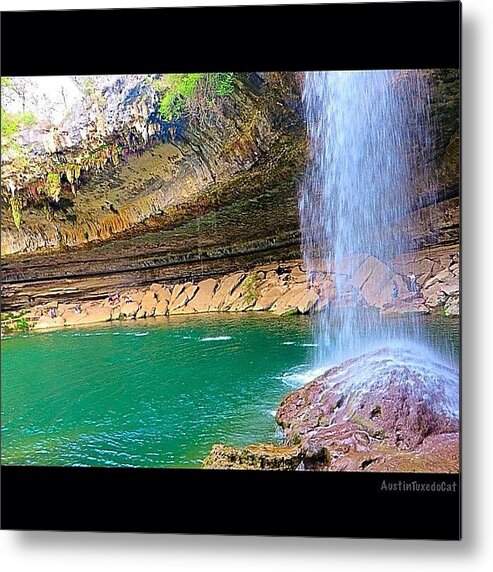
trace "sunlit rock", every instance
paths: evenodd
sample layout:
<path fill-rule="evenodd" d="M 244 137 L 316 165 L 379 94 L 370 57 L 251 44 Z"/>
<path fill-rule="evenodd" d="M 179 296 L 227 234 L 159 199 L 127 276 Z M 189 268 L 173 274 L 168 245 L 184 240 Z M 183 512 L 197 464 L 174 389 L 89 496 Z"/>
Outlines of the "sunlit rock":
<path fill-rule="evenodd" d="M 203 467 L 213 469 L 240 469 L 263 470 L 295 470 L 300 466 L 302 459 L 302 453 L 300 448 L 296 446 L 286 446 L 270 444 L 261 444 L 257 445 L 250 445 L 242 449 L 237 449 L 223 445 L 214 445 L 209 454 L 203 462 Z"/>
<path fill-rule="evenodd" d="M 354 468 L 365 469 L 378 460 L 388 464 L 390 458 L 399 457 L 402 453 L 415 452 L 421 460 L 414 468 L 411 457 L 406 457 L 409 470 L 418 470 L 431 447 L 424 442 L 433 436 L 436 444 L 444 439 L 457 449 L 451 461 L 442 466 L 448 471 L 458 457 L 459 406 L 458 369 L 441 361 L 424 348 L 403 346 L 380 349 L 352 359 L 332 368 L 308 384 L 288 395 L 277 410 L 276 419 L 283 429 L 288 442 L 300 445 L 308 462 L 330 470 L 340 470 L 350 465 Z M 440 466 L 434 465 L 434 470 L 439 472 Z M 359 464 L 357 468 L 353 462 L 356 458 Z"/>

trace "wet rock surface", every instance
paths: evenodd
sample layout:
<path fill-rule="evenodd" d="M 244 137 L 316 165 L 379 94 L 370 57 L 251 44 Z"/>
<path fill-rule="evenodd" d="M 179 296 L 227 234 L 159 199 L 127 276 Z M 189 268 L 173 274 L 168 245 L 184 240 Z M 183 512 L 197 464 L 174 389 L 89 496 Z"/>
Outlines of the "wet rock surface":
<path fill-rule="evenodd" d="M 302 453 L 300 448 L 296 446 L 287 446 L 271 444 L 265 444 L 251 445 L 244 448 L 240 449 L 218 444 L 213 446 L 209 454 L 203 462 L 203 467 L 211 469 L 232 469 L 255 470 L 296 470 L 300 465 L 302 461 Z"/>
<path fill-rule="evenodd" d="M 302 449 L 305 468 L 317 470 L 357 470 L 457 472 L 459 466 L 458 371 L 428 356 L 419 355 L 419 350 L 386 348 L 348 361 L 330 370 L 285 398 L 276 412 L 276 420 L 283 429 L 288 444 L 298 444 Z"/>
<path fill-rule="evenodd" d="M 240 450 L 222 445 L 214 445 L 203 466 L 212 468 L 235 468 L 332 471 L 420 472 L 450 473 L 459 472 L 459 411 L 458 370 L 439 361 L 432 355 L 425 355 L 423 348 L 387 347 L 352 359 L 330 369 L 309 383 L 287 395 L 281 403 L 276 413 L 276 420 L 284 432 L 284 445 L 256 445 Z"/>

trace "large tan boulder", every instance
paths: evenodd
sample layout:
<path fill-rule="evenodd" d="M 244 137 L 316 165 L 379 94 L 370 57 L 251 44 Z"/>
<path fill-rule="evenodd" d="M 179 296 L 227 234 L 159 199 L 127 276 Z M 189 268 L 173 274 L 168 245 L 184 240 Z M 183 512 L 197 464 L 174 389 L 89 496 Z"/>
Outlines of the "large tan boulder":
<path fill-rule="evenodd" d="M 136 315 L 136 318 L 140 318 L 149 317 L 153 316 L 156 308 L 157 302 L 157 298 L 154 291 L 149 290 L 145 292 L 145 293 L 140 304 L 140 307 Z"/>
<path fill-rule="evenodd" d="M 427 258 L 423 258 L 418 260 L 412 269 L 406 275 L 412 272 L 417 276 L 416 280 L 419 285 L 422 286 L 430 279 L 437 270 L 438 264 L 434 261 Z"/>
<path fill-rule="evenodd" d="M 243 292 L 240 285 L 233 290 L 230 294 L 226 296 L 221 307 L 221 311 L 229 311 L 236 302 L 243 296 Z"/>
<path fill-rule="evenodd" d="M 128 293 L 129 296 L 132 302 L 136 302 L 140 304 L 145 294 L 145 291 L 136 289 L 131 289 Z"/>
<path fill-rule="evenodd" d="M 77 323 L 94 323 L 110 321 L 112 318 L 112 312 L 110 308 L 106 307 L 101 304 L 96 304 L 86 307 L 85 310 L 86 316 L 83 316 L 82 319 Z"/>
<path fill-rule="evenodd" d="M 171 297 L 171 290 L 167 287 L 162 285 L 157 289 L 153 290 L 156 296 L 158 301 L 160 302 L 165 300 L 169 302 L 169 301 Z"/>
<path fill-rule="evenodd" d="M 426 305 L 431 308 L 435 308 L 443 303 L 445 296 L 442 291 L 441 284 L 442 283 L 438 282 L 433 284 L 425 289 L 424 288 L 422 293 Z"/>
<path fill-rule="evenodd" d="M 383 303 L 381 294 L 383 289 L 394 276 L 392 270 L 385 264 L 374 256 L 368 256 L 350 281 L 350 285 L 355 288 L 366 303 L 370 306 L 380 307 Z"/>
<path fill-rule="evenodd" d="M 301 283 L 307 282 L 307 278 L 306 273 L 298 264 L 297 266 L 293 267 L 290 274 L 291 278 L 294 282 Z"/>
<path fill-rule="evenodd" d="M 441 285 L 441 290 L 448 296 L 455 296 L 459 294 L 459 289 L 460 285 L 458 276 L 452 274 L 446 279 L 448 280 Z"/>
<path fill-rule="evenodd" d="M 409 291 L 403 277 L 399 275 L 393 275 L 384 286 L 379 293 L 374 296 L 371 300 L 371 305 L 380 309 L 385 308 L 391 305 L 394 305 L 398 302 L 407 302 L 415 298 L 418 295 Z M 394 288 L 394 283 L 397 287 L 397 298 L 394 298 L 393 294 Z"/>
<path fill-rule="evenodd" d="M 271 270 L 266 273 L 265 280 L 265 282 L 268 283 L 275 285 L 279 285 L 280 283 L 279 276 L 277 272 L 273 270 Z"/>
<path fill-rule="evenodd" d="M 125 302 L 120 306 L 119 310 L 119 314 L 125 318 L 135 318 L 140 306 L 139 302 L 133 300 L 130 302 Z"/>
<path fill-rule="evenodd" d="M 198 283 L 197 288 L 198 288 L 192 300 L 186 305 L 190 306 L 193 311 L 199 313 L 208 312 L 211 303 L 218 283 L 215 279 L 209 278 Z"/>
<path fill-rule="evenodd" d="M 418 285 L 422 287 L 427 281 L 439 271 L 439 261 L 432 258 L 430 256 L 427 252 L 419 252 L 415 254 L 406 254 L 401 256 L 396 260 L 394 262 L 393 266 L 396 272 L 401 275 L 406 276 L 411 273 L 415 274 Z"/>
<path fill-rule="evenodd" d="M 156 294 L 164 287 L 162 284 L 156 283 L 152 283 L 150 287 L 148 289 Z"/>
<path fill-rule="evenodd" d="M 432 277 L 424 284 L 423 289 L 427 289 L 436 284 L 441 283 L 446 283 L 455 278 L 452 272 L 450 272 L 448 268 L 444 268 Z"/>
<path fill-rule="evenodd" d="M 177 298 L 181 295 L 185 288 L 185 287 L 189 285 L 189 283 L 185 284 L 175 284 L 171 292 L 171 294 L 169 300 L 169 305 L 172 306 Z"/>
<path fill-rule="evenodd" d="M 459 269 L 456 260 L 452 258 L 451 266 L 443 269 L 435 275 L 430 278 L 423 286 L 423 295 L 428 306 L 433 308 L 447 301 L 450 297 L 458 299 L 460 286 Z M 458 304 L 451 302 L 454 307 L 451 311 L 454 312 L 458 309 Z"/>
<path fill-rule="evenodd" d="M 164 316 L 168 314 L 168 309 L 169 303 L 167 299 L 165 298 L 161 298 L 156 304 L 155 310 L 154 312 L 154 316 Z"/>
<path fill-rule="evenodd" d="M 317 295 L 318 299 L 315 310 L 319 311 L 325 308 L 330 302 L 334 301 L 335 297 L 335 287 L 332 280 L 332 277 L 328 277 L 327 279 L 320 284 L 313 287 Z"/>
<path fill-rule="evenodd" d="M 297 301 L 297 308 L 300 313 L 304 314 L 308 313 L 311 309 L 315 307 L 319 300 L 319 297 L 314 289 L 310 289 L 301 295 L 301 296 Z"/>
<path fill-rule="evenodd" d="M 194 296 L 198 289 L 197 286 L 190 283 L 186 283 L 184 287 L 180 294 L 175 298 L 170 301 L 168 311 L 170 314 L 181 313 L 193 313 L 193 309 L 189 309 L 185 312 L 184 308 L 188 303 Z"/>
<path fill-rule="evenodd" d="M 231 295 L 233 292 L 244 279 L 246 274 L 239 272 L 223 277 L 218 287 L 215 292 L 209 307 L 209 311 L 221 311 L 228 308 L 224 308 L 227 299 L 229 304 L 235 301 L 234 300 L 230 301 Z"/>
<path fill-rule="evenodd" d="M 298 302 L 303 298 L 307 291 L 307 284 L 296 284 L 284 293 L 274 304 L 271 309 L 275 314 L 280 315 L 297 311 Z"/>
<path fill-rule="evenodd" d="M 247 298 L 242 294 L 228 307 L 228 311 L 233 312 L 243 312 L 253 308 L 255 304 L 255 300 Z"/>
<path fill-rule="evenodd" d="M 233 312 L 242 312 L 254 308 L 257 300 L 260 297 L 262 281 L 262 274 L 257 271 L 253 271 L 235 289 L 226 299 L 223 305 L 223 310 L 227 310 Z"/>
<path fill-rule="evenodd" d="M 269 310 L 278 299 L 283 295 L 285 291 L 282 287 L 278 286 L 271 286 L 268 288 L 262 288 L 260 296 L 256 302 L 253 310 L 261 311 L 265 311 Z"/>

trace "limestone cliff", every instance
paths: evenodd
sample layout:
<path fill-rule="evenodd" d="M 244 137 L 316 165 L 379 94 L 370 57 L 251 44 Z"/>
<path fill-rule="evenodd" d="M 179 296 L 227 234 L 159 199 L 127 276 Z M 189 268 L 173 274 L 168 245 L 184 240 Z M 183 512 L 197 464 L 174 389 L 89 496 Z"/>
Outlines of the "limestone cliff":
<path fill-rule="evenodd" d="M 149 284 L 156 281 L 185 282 L 251 268 L 260 263 L 300 257 L 297 194 L 306 159 L 307 143 L 301 108 L 300 75 L 291 73 L 236 74 L 233 95 L 222 100 L 213 113 L 205 118 L 185 117 L 177 121 L 164 121 L 157 113 L 157 96 L 150 82 L 139 76 L 130 76 L 107 88 L 102 99 L 86 99 L 58 129 L 42 127 L 22 134 L 20 143 L 29 149 L 29 160 L 20 166 L 2 157 L 2 206 L 3 308 L 19 307 L 52 298 L 96 298 L 116 289 Z M 416 245 L 420 248 L 458 244 L 458 140 L 459 118 L 458 73 L 452 69 L 429 72 L 434 85 L 432 107 L 436 125 L 433 162 L 433 186 L 423 193 L 422 186 L 416 185 L 415 209 L 411 215 Z M 14 205 L 20 212 L 21 221 L 18 229 L 13 216 Z"/>
<path fill-rule="evenodd" d="M 224 99 L 215 111 L 204 118 L 184 118 L 174 121 L 163 121 L 157 114 L 157 96 L 146 77 L 130 76 L 122 85 L 117 82 L 104 93 L 104 105 L 100 107 L 91 100 L 85 101 L 60 125 L 43 133 L 42 127 L 26 132 L 20 142 L 30 150 L 24 162 L 3 160 L 2 189 L 3 200 L 2 254 L 6 255 L 78 246 L 125 235 L 138 236 L 150 230 L 174 227 L 179 222 L 231 202 L 236 197 L 259 193 L 259 189 L 241 177 L 267 156 L 263 169 L 269 170 L 288 153 L 287 138 L 296 131 L 301 132 L 296 78 L 291 74 L 244 74 L 237 77 L 232 96 Z M 6 199 L 12 195 L 21 204 L 21 223 L 17 229 Z M 289 141 L 296 149 L 295 158 L 303 157 L 303 149 Z"/>

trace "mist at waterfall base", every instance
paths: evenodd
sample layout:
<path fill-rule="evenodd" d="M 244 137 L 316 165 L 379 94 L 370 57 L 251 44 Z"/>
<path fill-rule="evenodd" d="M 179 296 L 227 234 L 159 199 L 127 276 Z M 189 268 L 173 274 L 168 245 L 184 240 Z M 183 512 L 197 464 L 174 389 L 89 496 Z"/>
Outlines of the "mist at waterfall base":
<path fill-rule="evenodd" d="M 453 366 L 456 388 L 453 410 L 458 415 L 458 372 L 450 351 L 444 350 L 439 357 L 423 342 L 419 316 L 410 313 L 398 320 L 382 316 L 377 309 L 363 307 L 351 280 L 365 256 L 370 255 L 392 268 L 394 258 L 413 251 L 412 230 L 408 222 L 412 205 L 411 198 L 418 188 L 433 198 L 434 184 L 428 168 L 433 149 L 434 126 L 430 114 L 431 89 L 425 72 L 417 70 L 333 72 L 307 72 L 304 77 L 303 104 L 310 143 L 310 157 L 301 189 L 299 202 L 302 234 L 302 250 L 309 280 L 320 275 L 332 278 L 317 285 L 328 304 L 313 316 L 313 333 L 315 340 L 314 367 L 319 371 L 358 355 L 371 369 L 374 352 L 386 347 L 388 370 L 402 367 L 404 359 L 407 368 L 415 366 L 433 385 L 441 363 L 445 367 Z"/>

